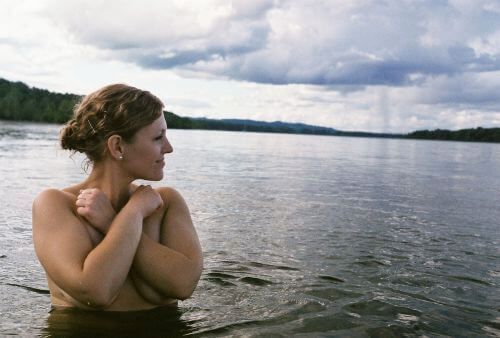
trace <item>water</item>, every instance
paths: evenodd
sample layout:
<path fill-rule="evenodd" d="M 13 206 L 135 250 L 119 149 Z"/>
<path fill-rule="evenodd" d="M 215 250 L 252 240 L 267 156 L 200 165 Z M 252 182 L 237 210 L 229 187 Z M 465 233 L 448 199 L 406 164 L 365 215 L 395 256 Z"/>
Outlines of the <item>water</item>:
<path fill-rule="evenodd" d="M 205 270 L 193 297 L 181 303 L 177 310 L 160 309 L 148 312 L 110 314 L 74 312 L 51 313 L 44 273 L 35 256 L 31 240 L 31 204 L 35 194 L 48 187 L 63 188 L 84 179 L 80 156 L 68 157 L 68 153 L 57 148 L 58 126 L 50 125 L 0 122 L 0 174 L 2 185 L 0 202 L 0 335 L 89 336 L 98 333 L 108 336 L 181 336 L 191 334 L 209 336 L 313 336 L 335 337 L 450 336 L 456 337 L 500 336 L 500 144 L 466 143 L 204 131 L 169 130 L 169 136 L 175 150 L 168 158 L 164 184 L 176 187 L 187 200 L 204 249 Z"/>

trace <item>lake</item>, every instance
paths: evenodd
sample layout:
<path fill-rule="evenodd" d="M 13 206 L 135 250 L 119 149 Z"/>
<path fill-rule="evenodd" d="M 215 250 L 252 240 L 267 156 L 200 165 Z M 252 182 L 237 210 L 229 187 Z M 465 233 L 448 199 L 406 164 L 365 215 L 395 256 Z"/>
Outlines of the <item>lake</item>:
<path fill-rule="evenodd" d="M 171 130 L 167 132 L 175 151 L 167 156 L 165 180 L 152 184 L 173 186 L 183 194 L 189 206 L 204 251 L 205 268 L 195 294 L 175 309 L 125 313 L 108 313 L 73 311 L 51 313 L 44 272 L 34 253 L 31 237 L 31 204 L 36 194 L 48 187 L 62 188 L 80 182 L 85 176 L 80 155 L 70 156 L 58 146 L 59 125 L 0 122 L 0 175 L 2 184 L 0 202 L 0 335 L 45 336 L 138 336 L 153 337 L 195 335 L 212 336 L 309 337 L 500 336 L 500 144 L 474 143 L 188 130 Z"/>

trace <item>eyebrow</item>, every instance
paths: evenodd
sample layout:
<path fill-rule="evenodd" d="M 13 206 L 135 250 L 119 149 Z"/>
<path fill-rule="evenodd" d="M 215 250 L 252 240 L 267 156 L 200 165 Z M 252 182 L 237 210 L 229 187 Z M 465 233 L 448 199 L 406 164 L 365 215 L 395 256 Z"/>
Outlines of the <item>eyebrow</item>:
<path fill-rule="evenodd" d="M 155 137 L 159 136 L 157 135 L 161 136 L 165 134 L 166 136 L 166 129 L 164 128 L 163 127 L 160 131 L 155 134 Z"/>

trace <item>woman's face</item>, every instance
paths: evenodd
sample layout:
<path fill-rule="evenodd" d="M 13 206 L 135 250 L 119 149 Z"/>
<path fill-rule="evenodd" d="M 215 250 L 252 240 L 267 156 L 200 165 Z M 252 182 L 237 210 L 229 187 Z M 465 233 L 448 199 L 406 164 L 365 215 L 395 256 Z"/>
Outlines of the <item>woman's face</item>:
<path fill-rule="evenodd" d="M 165 165 L 164 154 L 174 151 L 166 136 L 167 125 L 163 113 L 159 118 L 152 123 L 138 130 L 131 143 L 125 143 L 123 153 L 123 166 L 129 172 L 132 177 L 142 179 L 154 181 L 160 181 L 163 177 L 163 169 Z"/>

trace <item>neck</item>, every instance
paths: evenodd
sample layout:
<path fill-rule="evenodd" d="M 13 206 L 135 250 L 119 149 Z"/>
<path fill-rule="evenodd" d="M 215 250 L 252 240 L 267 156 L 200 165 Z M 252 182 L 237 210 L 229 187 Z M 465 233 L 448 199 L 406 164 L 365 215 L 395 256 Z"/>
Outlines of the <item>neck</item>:
<path fill-rule="evenodd" d="M 116 211 L 120 210 L 127 202 L 130 196 L 130 185 L 134 179 L 124 176 L 120 169 L 111 161 L 105 161 L 101 163 L 95 163 L 89 176 L 82 184 L 82 189 L 97 188 L 103 192 L 109 199 Z"/>

